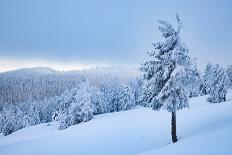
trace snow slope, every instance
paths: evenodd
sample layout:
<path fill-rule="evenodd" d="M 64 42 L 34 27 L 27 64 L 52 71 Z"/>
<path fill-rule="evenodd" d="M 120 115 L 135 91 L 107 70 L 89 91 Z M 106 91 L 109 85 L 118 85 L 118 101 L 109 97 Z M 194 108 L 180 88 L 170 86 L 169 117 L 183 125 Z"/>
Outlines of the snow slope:
<path fill-rule="evenodd" d="M 133 155 L 137 154 L 141 155 L 168 154 L 176 154 L 180 155 L 191 154 L 225 154 L 232 155 L 232 140 L 232 101 L 230 100 L 224 103 L 210 104 L 205 101 L 206 96 L 202 97 L 194 98 L 190 100 L 190 109 L 185 109 L 177 112 L 177 133 L 180 139 L 177 143 L 173 144 L 171 142 L 170 126 L 171 122 L 171 114 L 165 111 L 153 111 L 149 109 L 140 107 L 133 110 L 96 116 L 93 120 L 73 126 L 61 131 L 57 130 L 57 124 L 53 123 L 49 126 L 46 124 L 42 124 L 20 130 L 6 137 L 0 135 L 0 154 L 3 155 L 53 155 L 94 155 Z"/>

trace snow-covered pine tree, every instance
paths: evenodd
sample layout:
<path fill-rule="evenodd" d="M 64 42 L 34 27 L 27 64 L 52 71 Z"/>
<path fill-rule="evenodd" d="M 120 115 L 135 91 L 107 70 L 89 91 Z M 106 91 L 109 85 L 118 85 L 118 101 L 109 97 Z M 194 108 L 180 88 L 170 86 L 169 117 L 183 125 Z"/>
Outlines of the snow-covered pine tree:
<path fill-rule="evenodd" d="M 61 130 L 67 128 L 68 126 L 77 124 L 81 122 L 85 122 L 88 121 L 93 118 L 93 115 L 95 110 L 95 106 L 91 101 L 90 94 L 90 90 L 88 82 L 84 82 L 79 85 L 78 88 L 73 88 L 72 90 L 65 92 L 62 96 L 60 100 L 60 105 L 58 117 L 59 123 L 59 127 L 57 127 Z"/>
<path fill-rule="evenodd" d="M 113 77 L 112 81 L 109 81 L 106 92 L 106 96 L 108 104 L 107 106 L 108 112 L 118 112 L 119 110 L 119 95 L 121 88 L 120 81 L 118 79 L 114 78 Z"/>
<path fill-rule="evenodd" d="M 136 96 L 135 96 L 136 94 L 135 89 L 134 91 L 131 85 L 123 85 L 121 90 L 119 94 L 119 111 L 122 111 L 132 109 L 134 106 L 135 108 L 136 100 Z"/>
<path fill-rule="evenodd" d="M 197 67 L 196 60 L 194 59 L 189 67 L 185 68 L 187 74 L 186 78 L 183 79 L 183 82 L 186 88 L 188 89 L 189 93 L 189 97 L 195 97 L 202 94 L 203 85 L 203 81 L 201 77 L 200 72 Z"/>
<path fill-rule="evenodd" d="M 214 66 L 211 71 L 212 71 L 209 78 L 211 80 L 208 83 L 210 90 L 209 94 L 208 101 L 212 103 L 217 103 L 221 102 L 226 101 L 226 95 L 228 86 L 228 81 L 224 68 L 220 66 L 218 64 Z"/>
<path fill-rule="evenodd" d="M 41 123 L 43 115 L 42 117 L 42 102 L 40 101 L 35 101 L 33 102 L 32 102 L 29 108 L 30 108 L 28 113 L 29 117 L 30 124 L 31 126 L 34 125 Z"/>
<path fill-rule="evenodd" d="M 188 97 L 189 93 L 182 82 L 185 77 L 186 79 L 186 69 L 190 64 L 190 58 L 188 55 L 188 50 L 183 43 L 180 38 L 180 31 L 182 27 L 181 21 L 178 15 L 176 15 L 178 27 L 176 30 L 169 22 L 162 20 L 159 21 L 160 24 L 159 29 L 162 33 L 165 41 L 154 43 L 154 51 L 148 53 L 151 59 L 147 61 L 141 66 L 141 69 L 144 73 L 144 83 L 142 96 L 144 101 L 151 106 L 154 110 L 158 110 L 163 107 L 163 108 L 172 113 L 172 119 L 171 123 L 172 127 L 172 139 L 173 143 L 177 142 L 176 127 L 176 111 L 180 109 L 188 107 Z"/>
<path fill-rule="evenodd" d="M 2 113 L 0 113 L 0 133 L 2 133 L 3 130 L 3 125 L 4 125 L 4 115 Z M 2 111 L 1 111 L 2 112 Z"/>
<path fill-rule="evenodd" d="M 15 108 L 12 106 L 10 106 L 9 109 L 5 109 L 4 115 L 5 114 L 3 122 L 4 122 L 2 130 L 2 132 L 4 136 L 8 135 L 17 130 L 17 128 L 16 123 L 17 123 L 14 110 Z"/>
<path fill-rule="evenodd" d="M 87 82 L 82 86 L 81 86 L 78 92 L 79 97 L 80 109 L 79 116 L 80 114 L 81 121 L 86 122 L 92 119 L 93 117 L 94 111 L 96 111 L 96 107 L 95 106 L 91 100 L 91 97 L 90 86 L 88 82 Z"/>
<path fill-rule="evenodd" d="M 6 123 L 6 112 L 5 108 L 3 108 L 0 113 L 0 133 L 3 133 L 4 127 L 4 126 Z"/>
<path fill-rule="evenodd" d="M 107 100 L 105 95 L 103 91 L 99 88 L 94 87 L 90 89 L 91 93 L 90 91 L 90 99 L 92 103 L 93 103 L 96 108 L 95 107 L 94 113 L 95 115 L 100 114 L 106 113 L 107 111 Z"/>
<path fill-rule="evenodd" d="M 226 74 L 228 78 L 228 86 L 231 90 L 232 86 L 232 65 L 231 65 L 227 67 Z"/>
<path fill-rule="evenodd" d="M 205 90 L 207 95 L 208 94 L 209 94 L 211 90 L 211 82 L 213 79 L 213 74 L 212 76 L 213 72 L 213 68 L 214 68 L 213 64 L 209 62 L 206 67 L 204 73 L 203 77 Z"/>

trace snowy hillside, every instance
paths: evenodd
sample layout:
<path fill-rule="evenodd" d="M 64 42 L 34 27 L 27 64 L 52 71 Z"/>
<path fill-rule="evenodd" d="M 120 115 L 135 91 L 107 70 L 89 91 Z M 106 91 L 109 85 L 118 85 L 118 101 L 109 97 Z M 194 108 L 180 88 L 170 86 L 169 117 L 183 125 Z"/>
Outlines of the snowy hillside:
<path fill-rule="evenodd" d="M 177 133 L 181 140 L 174 144 L 171 143 L 171 135 L 170 130 L 171 126 L 170 117 L 170 113 L 163 111 L 153 111 L 149 109 L 140 107 L 133 110 L 99 115 L 92 120 L 88 122 L 72 126 L 64 130 L 57 130 L 57 123 L 46 124 L 42 124 L 22 129 L 7 136 L 0 135 L 0 154 L 3 155 L 50 155 L 54 154 L 59 155 L 124 155 L 133 155 L 137 154 L 141 155 L 174 154 L 182 155 L 191 154 L 225 154 L 232 155 L 231 143 L 232 135 L 232 102 L 229 97 L 227 102 L 215 104 L 210 104 L 206 102 L 206 96 L 190 99 L 190 108 L 178 111 L 177 114 Z"/>

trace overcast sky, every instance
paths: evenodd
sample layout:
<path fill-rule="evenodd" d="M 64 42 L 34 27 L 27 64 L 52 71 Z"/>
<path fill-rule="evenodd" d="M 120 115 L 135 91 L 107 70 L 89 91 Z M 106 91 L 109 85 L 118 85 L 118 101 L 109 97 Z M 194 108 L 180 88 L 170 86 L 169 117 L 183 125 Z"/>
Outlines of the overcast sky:
<path fill-rule="evenodd" d="M 147 56 L 146 52 L 152 50 L 152 43 L 161 39 L 161 35 L 157 28 L 158 26 L 157 19 L 165 19 L 175 24 L 175 14 L 178 13 L 182 19 L 184 27 L 181 35 L 183 40 L 190 50 L 190 55 L 197 58 L 200 66 L 204 66 L 208 61 L 225 65 L 232 64 L 232 1 L 220 0 L 210 0 L 176 1 L 172 0 L 168 1 L 162 0 L 158 1 L 154 0 L 116 0 L 112 1 L 108 0 L 24 0 L 0 0 L 0 71 L 10 70 L 22 67 L 47 66 L 63 70 L 86 68 L 97 66 L 124 65 L 137 65 L 144 61 Z"/>

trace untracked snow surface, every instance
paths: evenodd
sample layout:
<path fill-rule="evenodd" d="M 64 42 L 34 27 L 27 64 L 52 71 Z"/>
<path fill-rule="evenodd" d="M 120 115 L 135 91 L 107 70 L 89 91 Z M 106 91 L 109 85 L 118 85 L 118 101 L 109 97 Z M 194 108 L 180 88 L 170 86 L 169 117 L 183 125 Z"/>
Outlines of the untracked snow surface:
<path fill-rule="evenodd" d="M 20 130 L 10 135 L 6 136 L 0 135 L 0 155 L 136 155 L 159 155 L 163 154 L 182 155 L 208 154 L 213 155 L 232 155 L 232 102 L 229 98 L 227 102 L 215 104 L 210 104 L 206 102 L 206 96 L 190 99 L 190 108 L 178 111 L 177 114 L 177 133 L 179 137 L 179 141 L 173 145 L 171 142 L 171 114 L 165 111 L 153 111 L 147 108 L 139 107 L 133 110 L 115 113 L 99 115 L 89 122 L 79 124 L 64 130 L 57 130 L 57 123 L 42 124 Z"/>

